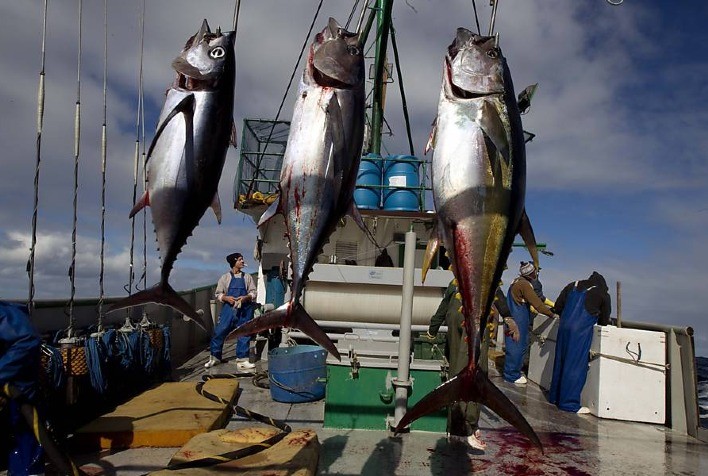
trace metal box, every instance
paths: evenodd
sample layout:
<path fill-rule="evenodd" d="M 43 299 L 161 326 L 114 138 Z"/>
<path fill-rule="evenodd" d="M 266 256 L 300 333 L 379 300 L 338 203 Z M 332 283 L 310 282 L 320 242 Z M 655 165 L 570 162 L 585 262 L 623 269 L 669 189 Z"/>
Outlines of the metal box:
<path fill-rule="evenodd" d="M 666 340 L 664 332 L 659 332 L 595 325 L 592 343 L 588 375 L 581 397 L 582 405 L 588 407 L 593 415 L 603 418 L 665 424 L 666 378 Z"/>
<path fill-rule="evenodd" d="M 553 371 L 557 334 L 560 320 L 551 318 L 539 313 L 534 319 L 533 332 L 530 336 L 531 343 L 529 353 L 529 358 L 528 379 L 537 384 L 546 391 L 550 388 Z"/>

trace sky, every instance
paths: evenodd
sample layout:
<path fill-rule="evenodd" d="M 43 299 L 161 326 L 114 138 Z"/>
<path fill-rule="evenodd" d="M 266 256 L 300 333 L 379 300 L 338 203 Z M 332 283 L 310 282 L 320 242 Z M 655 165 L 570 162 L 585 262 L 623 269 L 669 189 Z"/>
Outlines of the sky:
<path fill-rule="evenodd" d="M 546 295 L 553 300 L 567 282 L 588 277 L 595 269 L 607 278 L 615 308 L 615 283 L 621 282 L 623 320 L 693 327 L 697 355 L 708 355 L 708 323 L 703 312 L 708 264 L 708 159 L 708 110 L 704 103 L 708 92 L 707 3 L 626 0 L 618 7 L 601 0 L 500 0 L 495 26 L 518 93 L 529 84 L 539 83 L 530 112 L 522 117 L 524 128 L 537 136 L 527 146 L 528 176 L 526 207 L 538 238 L 555 256 L 543 256 L 541 277 Z M 108 53 L 104 55 L 104 1 L 83 1 L 80 81 L 81 127 L 77 198 L 76 297 L 98 297 L 101 238 L 101 126 L 103 122 L 103 70 L 107 56 L 107 139 L 104 282 L 106 296 L 124 296 L 129 272 L 134 156 L 141 52 L 140 41 L 142 0 L 108 1 Z M 25 269 L 30 250 L 37 148 L 37 90 L 42 62 L 42 0 L 0 0 L 0 65 L 4 76 L 0 84 L 0 145 L 0 299 L 27 299 L 29 282 Z M 35 286 L 37 299 L 68 299 L 70 292 L 68 273 L 72 252 L 74 176 L 74 123 L 79 33 L 77 0 L 49 0 L 46 51 L 46 92 L 39 176 Z M 236 43 L 235 121 L 240 131 L 243 118 L 275 118 L 282 97 L 287 97 L 280 118 L 289 120 L 302 64 L 297 67 L 296 81 L 286 96 L 286 87 L 299 55 L 320 0 L 242 0 Z M 460 25 L 476 31 L 472 0 L 395 0 L 393 14 L 414 144 L 420 156 L 437 109 L 444 53 Z M 165 91 L 173 81 L 171 62 L 205 17 L 213 28 L 231 29 L 235 1 L 146 0 L 144 47 L 142 57 L 146 142 L 150 143 Z M 238 150 L 230 149 L 218 189 L 224 214 L 221 226 L 209 210 L 180 255 L 170 278 L 175 289 L 184 289 L 211 284 L 227 269 L 223 257 L 237 249 L 249 257 L 258 233 L 251 218 L 233 209 L 233 185 L 238 163 Z M 398 84 L 394 83 L 387 94 L 386 119 L 393 133 L 383 138 L 386 153 L 408 153 Z M 321 31 L 330 15 L 345 24 L 356 1 L 324 0 L 313 31 Z M 147 233 L 148 285 L 159 281 L 159 261 L 149 215 Z M 488 30 L 491 11 L 486 0 L 476 1 L 483 33 Z M 142 271 L 142 222 L 137 221 L 135 260 L 139 275 Z M 516 249 L 509 258 L 508 282 L 526 254 Z M 248 271 L 257 270 L 252 259 Z"/>

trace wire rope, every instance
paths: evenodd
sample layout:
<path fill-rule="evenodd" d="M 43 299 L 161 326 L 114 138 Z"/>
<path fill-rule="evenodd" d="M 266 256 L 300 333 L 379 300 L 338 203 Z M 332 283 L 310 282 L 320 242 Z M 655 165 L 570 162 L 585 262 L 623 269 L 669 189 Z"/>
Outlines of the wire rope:
<path fill-rule="evenodd" d="M 474 12 L 475 20 L 478 34 L 481 35 L 481 29 L 479 21 L 479 18 L 476 5 L 476 0 L 472 0 L 472 5 Z"/>
<path fill-rule="evenodd" d="M 101 171 L 102 175 L 101 198 L 101 234 L 100 257 L 99 286 L 98 317 L 98 332 L 101 332 L 103 327 L 103 305 L 105 292 L 104 287 L 105 253 L 105 227 L 106 195 L 106 175 L 107 153 L 107 93 L 108 37 L 108 0 L 104 0 L 104 58 L 103 81 L 103 116 L 101 146 Z"/>
<path fill-rule="evenodd" d="M 78 198 L 78 174 L 80 158 L 80 137 L 81 115 L 81 69 L 82 47 L 82 14 L 83 0 L 78 0 L 78 42 L 77 65 L 77 88 L 74 123 L 74 179 L 73 202 L 72 239 L 71 264 L 69 269 L 69 273 L 71 289 L 69 304 L 69 320 L 68 337 L 72 337 L 75 323 L 74 308 L 74 304 L 76 289 L 75 283 L 76 265 L 77 218 Z"/>
<path fill-rule="evenodd" d="M 135 132 L 136 136 L 134 153 L 133 186 L 133 191 L 132 195 L 133 203 L 137 203 L 137 196 L 138 174 L 140 159 L 140 142 L 141 112 L 143 109 L 143 70 L 144 48 L 144 30 L 145 0 L 143 0 L 140 15 L 139 13 L 141 31 L 139 45 L 140 46 L 139 57 L 138 94 L 138 102 L 137 106 Z M 134 269 L 135 237 L 135 214 L 131 219 L 131 229 L 129 259 L 129 277 L 127 285 L 124 288 L 128 294 L 132 294 L 133 285 L 135 276 Z"/>
<path fill-rule="evenodd" d="M 28 263 L 29 286 L 28 307 L 28 312 L 31 320 L 34 307 L 34 296 L 35 292 L 34 281 L 34 268 L 35 258 L 38 205 L 39 181 L 41 158 L 41 149 L 44 114 L 45 90 L 46 41 L 46 33 L 48 4 L 48 0 L 45 0 L 43 10 L 42 44 L 41 49 L 41 66 L 38 90 L 36 153 L 36 160 L 34 180 L 34 194 L 31 237 L 30 255 Z"/>

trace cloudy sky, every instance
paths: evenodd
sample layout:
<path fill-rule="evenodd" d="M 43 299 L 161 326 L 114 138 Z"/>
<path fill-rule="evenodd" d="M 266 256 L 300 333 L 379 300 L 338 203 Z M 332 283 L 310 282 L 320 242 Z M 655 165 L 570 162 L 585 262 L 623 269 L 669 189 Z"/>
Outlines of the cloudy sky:
<path fill-rule="evenodd" d="M 529 174 L 527 208 L 538 238 L 556 255 L 544 258 L 542 277 L 547 295 L 553 299 L 567 282 L 586 277 L 595 269 L 605 275 L 614 295 L 615 282 L 622 282 L 623 319 L 694 327 L 697 355 L 708 355 L 708 326 L 703 311 L 706 288 L 708 211 L 707 111 L 708 35 L 704 28 L 708 7 L 704 2 L 626 1 L 616 8 L 601 0 L 501 0 L 496 25 L 518 92 L 529 84 L 540 83 L 530 112 L 523 117 L 525 129 L 537 135 L 527 148 Z M 43 0 L 0 0 L 0 63 L 4 77 L 0 84 L 0 143 L 4 152 L 0 165 L 0 297 L 26 300 L 29 285 L 25 267 L 29 255 L 36 153 L 36 113 L 41 54 Z M 36 258 L 37 298 L 68 298 L 71 289 L 67 273 L 71 260 L 74 118 L 77 84 L 78 0 L 50 0 L 46 52 L 46 101 L 41 156 Z M 140 58 L 140 15 L 143 0 L 110 1 L 108 7 L 108 142 L 106 202 L 105 286 L 108 296 L 123 295 L 128 278 L 133 171 Z M 243 0 L 236 47 L 235 121 L 240 128 L 243 118 L 274 118 L 320 0 Z M 100 139 L 103 110 L 104 15 L 102 1 L 84 1 L 81 72 L 81 141 L 79 169 L 76 284 L 78 297 L 98 296 L 101 205 Z M 415 145 L 420 155 L 437 107 L 443 55 L 458 26 L 476 29 L 471 0 L 396 0 L 394 18 Z M 203 18 L 226 30 L 231 28 L 234 1 L 146 0 L 143 66 L 147 137 L 150 141 L 164 93 L 174 77 L 169 65 L 188 37 L 196 32 Z M 209 211 L 182 252 L 171 277 L 177 290 L 211 284 L 225 268 L 223 257 L 234 249 L 250 254 L 257 233 L 251 219 L 231 208 L 239 152 L 230 150 L 219 186 L 225 220 L 219 227 Z M 389 153 L 407 153 L 407 143 L 397 87 L 387 94 L 387 120 L 394 134 L 383 139 Z M 345 24 L 355 1 L 324 0 L 314 31 L 322 30 L 330 15 Z M 159 266 L 152 229 L 148 218 L 148 283 L 158 281 Z M 488 1 L 478 0 L 482 31 L 488 30 L 490 12 Z M 281 117 L 289 120 L 296 84 L 289 94 Z M 508 262 L 513 270 L 525 255 L 516 250 Z M 138 227 L 136 263 L 142 249 L 142 227 Z"/>

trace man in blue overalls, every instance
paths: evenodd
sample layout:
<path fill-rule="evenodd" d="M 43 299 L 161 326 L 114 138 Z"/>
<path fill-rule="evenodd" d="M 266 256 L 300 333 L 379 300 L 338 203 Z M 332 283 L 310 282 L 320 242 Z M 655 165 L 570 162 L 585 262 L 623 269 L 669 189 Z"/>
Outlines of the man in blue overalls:
<path fill-rule="evenodd" d="M 255 306 L 255 301 L 257 294 L 255 283 L 251 276 L 241 271 L 246 266 L 243 257 L 240 253 L 232 253 L 225 258 L 231 268 L 230 272 L 224 274 L 218 281 L 215 294 L 217 299 L 224 303 L 210 345 L 210 358 L 204 367 L 209 368 L 222 362 L 222 350 L 225 339 L 234 329 L 252 319 Z M 237 369 L 242 370 L 251 370 L 256 366 L 248 361 L 250 336 L 237 338 L 236 351 Z"/>
<path fill-rule="evenodd" d="M 507 299 L 511 317 L 505 318 L 505 361 L 503 375 L 504 380 L 520 385 L 527 384 L 527 379 L 522 373 L 523 360 L 529 337 L 530 307 L 533 306 L 538 312 L 553 318 L 559 317 L 547 305 L 542 302 L 533 289 L 532 283 L 537 277 L 537 271 L 533 263 L 521 262 L 520 274 L 512 283 L 507 294 Z"/>
<path fill-rule="evenodd" d="M 9 400 L 9 428 L 12 435 L 12 445 L 8 460 L 8 474 L 21 475 L 44 474 L 44 462 L 43 449 L 32 430 L 20 412 L 21 400 L 25 399 L 32 404 L 36 401 L 38 392 L 38 380 L 40 365 L 40 348 L 41 342 L 30 322 L 26 305 L 22 305 L 0 301 L 0 387 L 12 385 L 22 393 L 21 398 Z M 0 411 L 4 405 L 0 396 Z M 5 427 L 5 423 L 0 423 L 0 428 Z"/>
<path fill-rule="evenodd" d="M 557 338 L 552 379 L 549 394 L 549 401 L 557 405 L 561 410 L 579 413 L 590 413 L 589 409 L 580 405 L 580 397 L 587 377 L 590 347 L 592 342 L 594 324 L 605 325 L 609 324 L 611 303 L 605 278 L 595 271 L 588 279 L 569 283 L 561 292 L 554 307 L 561 315 Z"/>

